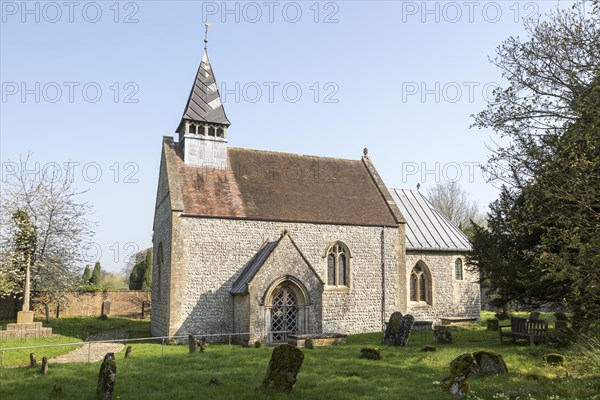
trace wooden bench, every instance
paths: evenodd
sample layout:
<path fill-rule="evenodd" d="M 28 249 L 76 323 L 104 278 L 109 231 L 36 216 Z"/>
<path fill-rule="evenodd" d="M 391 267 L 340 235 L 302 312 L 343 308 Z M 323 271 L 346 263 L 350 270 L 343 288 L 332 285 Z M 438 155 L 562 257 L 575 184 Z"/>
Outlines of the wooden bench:
<path fill-rule="evenodd" d="M 548 322 L 544 320 L 531 320 L 524 318 L 518 318 L 512 317 L 510 325 L 499 326 L 498 330 L 500 339 L 502 345 L 504 337 L 510 337 L 514 343 L 519 339 L 528 341 L 531 345 L 532 343 L 547 342 Z M 504 331 L 504 328 L 511 328 L 510 332 Z"/>

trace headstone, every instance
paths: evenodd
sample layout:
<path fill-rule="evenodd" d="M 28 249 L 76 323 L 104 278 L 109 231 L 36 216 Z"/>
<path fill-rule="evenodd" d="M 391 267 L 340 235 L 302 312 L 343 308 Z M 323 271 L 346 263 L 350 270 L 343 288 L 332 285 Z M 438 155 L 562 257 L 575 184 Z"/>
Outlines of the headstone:
<path fill-rule="evenodd" d="M 533 321 L 539 320 L 540 318 L 540 312 L 534 311 L 530 313 L 528 320 Z"/>
<path fill-rule="evenodd" d="M 456 397 L 464 397 L 468 395 L 470 390 L 470 387 L 467 381 L 468 378 L 478 371 L 478 366 L 472 354 L 468 353 L 464 353 L 453 360 L 450 364 L 450 375 L 442 380 L 440 384 L 443 390 Z"/>
<path fill-rule="evenodd" d="M 55 384 L 53 388 L 54 391 L 57 395 L 58 396 L 62 395 L 62 385 L 58 384 Z"/>
<path fill-rule="evenodd" d="M 206 351 L 207 345 L 206 340 L 205 338 L 201 338 L 198 342 L 198 346 L 200 349 L 200 350 L 202 353 Z"/>
<path fill-rule="evenodd" d="M 297 380 L 297 376 L 303 363 L 304 356 L 301 350 L 289 344 L 285 344 L 274 349 L 262 385 L 265 389 L 271 389 L 283 392 L 291 392 L 295 386 Z"/>
<path fill-rule="evenodd" d="M 508 373 L 507 367 L 501 355 L 497 353 L 489 351 L 479 351 L 472 354 L 479 368 L 479 373 L 499 374 L 503 374 Z"/>
<path fill-rule="evenodd" d="M 565 357 L 560 354 L 555 353 L 551 353 L 544 356 L 544 360 L 549 364 L 562 366 L 564 362 L 564 358 Z"/>
<path fill-rule="evenodd" d="M 399 346 L 405 346 L 407 343 L 414 324 L 414 318 L 412 315 L 408 314 L 404 316 L 399 312 L 394 312 L 391 316 L 386 329 L 383 340 L 383 343 Z"/>
<path fill-rule="evenodd" d="M 197 350 L 197 343 L 195 338 L 193 335 L 189 335 L 188 338 L 189 353 L 195 353 Z"/>
<path fill-rule="evenodd" d="M 104 301 L 102 302 L 101 317 L 106 318 L 110 315 L 111 302 L 109 301 Z"/>
<path fill-rule="evenodd" d="M 143 319 L 146 318 L 148 313 L 150 309 L 150 303 L 147 301 L 143 301 L 142 304 L 142 317 Z"/>
<path fill-rule="evenodd" d="M 117 369 L 116 364 L 114 353 L 107 353 L 100 367 L 96 396 L 97 400 L 112 400 L 115 387 Z"/>
<path fill-rule="evenodd" d="M 450 331 L 449 330 L 441 329 L 438 329 L 434 330 L 434 339 L 436 343 L 443 344 L 452 344 L 452 335 Z"/>
<path fill-rule="evenodd" d="M 210 385 L 220 385 L 223 383 L 217 378 L 213 377 L 209 382 Z"/>
<path fill-rule="evenodd" d="M 258 340 L 256 342 L 255 340 L 254 347 L 257 348 L 261 348 L 262 346 L 262 342 Z"/>
<path fill-rule="evenodd" d="M 497 331 L 499 328 L 499 321 L 496 319 L 487 319 L 487 330 Z"/>
<path fill-rule="evenodd" d="M 379 348 L 367 347 L 361 349 L 361 357 L 363 358 L 375 360 L 382 360 L 383 356 Z"/>
<path fill-rule="evenodd" d="M 41 374 L 46 375 L 48 374 L 48 361 L 47 357 L 44 356 L 42 359 Z"/>
<path fill-rule="evenodd" d="M 132 346 L 127 346 L 125 354 L 125 357 L 126 359 L 130 357 L 132 352 Z"/>
<path fill-rule="evenodd" d="M 35 353 L 30 353 L 30 367 L 35 367 L 37 366 L 37 362 Z"/>

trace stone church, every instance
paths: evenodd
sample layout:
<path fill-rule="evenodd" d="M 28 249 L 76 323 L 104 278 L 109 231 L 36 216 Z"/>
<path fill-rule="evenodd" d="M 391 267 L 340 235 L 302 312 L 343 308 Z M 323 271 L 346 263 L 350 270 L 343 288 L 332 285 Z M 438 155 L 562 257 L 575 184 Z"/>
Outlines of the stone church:
<path fill-rule="evenodd" d="M 224 110 L 208 55 L 205 50 L 177 131 L 178 142 L 171 137 L 163 137 L 153 230 L 154 262 L 152 296 L 152 334 L 161 336 L 227 334 L 236 333 L 241 340 L 283 342 L 288 334 L 380 332 L 392 312 L 412 313 L 416 319 L 437 322 L 444 318 L 479 318 L 480 304 L 477 276 L 464 268 L 464 257 L 471 247 L 464 234 L 450 223 L 416 190 L 395 190 L 386 188 L 366 150 L 360 159 L 350 160 L 228 147 L 229 120 Z"/>

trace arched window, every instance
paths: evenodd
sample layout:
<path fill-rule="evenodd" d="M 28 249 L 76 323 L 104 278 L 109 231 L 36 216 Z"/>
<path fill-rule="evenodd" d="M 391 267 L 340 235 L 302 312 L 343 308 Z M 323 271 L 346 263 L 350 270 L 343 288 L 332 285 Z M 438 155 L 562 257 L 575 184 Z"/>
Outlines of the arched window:
<path fill-rule="evenodd" d="M 411 273 L 410 280 L 410 300 L 416 302 L 425 302 L 431 305 L 431 279 L 428 271 L 426 266 L 420 262 L 413 268 Z"/>
<path fill-rule="evenodd" d="M 349 286 L 349 252 L 346 246 L 342 242 L 337 242 L 332 246 L 330 247 L 327 253 L 327 284 L 331 286 Z"/>
<path fill-rule="evenodd" d="M 209 127 L 208 130 L 208 136 L 215 137 L 216 133 L 216 131 L 215 127 Z"/>
<path fill-rule="evenodd" d="M 222 138 L 224 137 L 224 132 L 223 128 L 218 128 L 217 131 L 217 137 Z"/>
<path fill-rule="evenodd" d="M 455 261 L 455 279 L 458 280 L 463 280 L 463 265 L 462 260 L 461 258 L 457 258 Z"/>
<path fill-rule="evenodd" d="M 192 123 L 190 123 L 188 127 L 188 133 L 190 133 L 195 134 L 197 131 L 196 125 Z"/>
<path fill-rule="evenodd" d="M 163 258 L 163 252 L 162 243 L 160 243 L 158 247 L 157 254 L 157 282 L 156 286 L 157 300 L 162 300 L 162 280 Z"/>

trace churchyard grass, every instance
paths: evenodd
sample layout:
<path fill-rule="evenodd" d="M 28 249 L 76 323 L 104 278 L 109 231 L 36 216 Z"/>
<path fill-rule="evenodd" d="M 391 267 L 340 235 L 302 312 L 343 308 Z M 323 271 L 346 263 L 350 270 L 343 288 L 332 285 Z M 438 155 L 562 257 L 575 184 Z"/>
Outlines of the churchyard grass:
<path fill-rule="evenodd" d="M 130 338 L 150 337 L 150 320 L 119 318 L 112 318 L 105 320 L 94 317 L 67 317 L 54 319 L 48 324 L 44 322 L 43 326 L 52 327 L 54 335 L 50 337 L 43 337 L 19 339 L 6 339 L 0 340 L 0 348 L 9 348 L 54 345 L 61 344 L 78 343 L 86 340 L 89 336 L 103 332 L 127 331 Z M 29 365 L 29 354 L 32 352 L 36 354 L 38 362 L 41 362 L 42 356 L 55 357 L 69 352 L 81 346 L 81 344 L 74 344 L 70 346 L 50 347 L 39 349 L 27 349 L 6 351 L 4 355 L 4 365 L 10 366 Z M 0 321 L 0 328 L 4 328 L 6 324 L 13 321 Z"/>
<path fill-rule="evenodd" d="M 563 349 L 544 346 L 500 345 L 497 332 L 489 332 L 479 326 L 452 331 L 454 344 L 440 345 L 434 343 L 432 332 L 413 332 L 406 348 L 380 345 L 381 333 L 362 334 L 349 336 L 347 345 L 304 349 L 305 358 L 295 391 L 288 395 L 266 394 L 259 389 L 272 351 L 272 347 L 264 346 L 260 348 L 211 343 L 205 353 L 188 354 L 188 345 L 166 345 L 161 356 L 161 344 L 132 342 L 133 352 L 132 358 L 124 359 L 124 350 L 117 354 L 117 374 L 115 399 L 253 399 L 258 398 L 281 399 L 428 399 L 451 398 L 440 391 L 439 382 L 448 374 L 448 363 L 459 354 L 486 349 L 502 354 L 509 368 L 509 374 L 496 376 L 476 376 L 470 379 L 473 399 L 600 399 L 600 371 L 588 368 L 585 354 L 580 354 L 576 348 Z M 62 399 L 94 399 L 100 363 L 51 364 L 49 374 L 43 377 L 36 368 L 5 368 L 0 371 L 0 398 L 15 399 L 54 398 L 53 385 L 62 385 Z M 378 361 L 360 358 L 360 349 L 367 346 L 380 347 L 385 359 Z M 544 355 L 549 353 L 565 354 L 566 362 L 564 366 L 546 365 Z M 437 347 L 436 352 L 420 352 L 426 344 Z M 208 385 L 212 377 L 218 378 L 223 385 Z M 38 352 L 38 360 L 46 354 Z"/>

